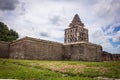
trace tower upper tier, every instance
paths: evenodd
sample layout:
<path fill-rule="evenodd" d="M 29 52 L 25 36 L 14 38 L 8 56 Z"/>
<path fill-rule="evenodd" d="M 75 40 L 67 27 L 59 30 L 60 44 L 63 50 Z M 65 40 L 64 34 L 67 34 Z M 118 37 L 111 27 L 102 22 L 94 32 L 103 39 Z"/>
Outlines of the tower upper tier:
<path fill-rule="evenodd" d="M 78 25 L 84 27 L 84 23 L 82 23 L 82 21 L 80 19 L 78 14 L 76 14 L 73 19 L 71 23 L 70 22 L 70 27 L 72 27 L 76 25 Z"/>

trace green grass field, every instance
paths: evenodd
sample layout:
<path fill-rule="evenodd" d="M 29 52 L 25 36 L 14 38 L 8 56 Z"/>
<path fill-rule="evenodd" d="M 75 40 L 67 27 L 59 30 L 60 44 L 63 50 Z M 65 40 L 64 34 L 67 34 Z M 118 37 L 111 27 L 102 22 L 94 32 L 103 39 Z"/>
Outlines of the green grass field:
<path fill-rule="evenodd" d="M 120 61 L 114 62 L 91 62 L 73 61 L 50 61 L 32 60 L 20 60 L 4 59 L 0 59 L 0 79 L 12 79 L 29 80 L 98 80 L 94 78 L 99 76 L 103 77 L 114 78 L 120 78 Z"/>

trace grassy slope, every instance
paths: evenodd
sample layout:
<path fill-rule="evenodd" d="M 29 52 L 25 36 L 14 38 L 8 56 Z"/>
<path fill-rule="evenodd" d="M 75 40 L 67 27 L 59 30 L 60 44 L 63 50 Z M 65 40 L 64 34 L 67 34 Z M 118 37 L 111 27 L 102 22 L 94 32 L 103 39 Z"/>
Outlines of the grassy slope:
<path fill-rule="evenodd" d="M 29 60 L 20 60 L 4 59 L 0 59 L 0 78 L 18 79 L 33 80 L 93 80 L 94 77 L 102 76 L 103 77 L 116 78 L 120 78 L 120 62 L 89 62 L 73 61 L 45 61 Z"/>

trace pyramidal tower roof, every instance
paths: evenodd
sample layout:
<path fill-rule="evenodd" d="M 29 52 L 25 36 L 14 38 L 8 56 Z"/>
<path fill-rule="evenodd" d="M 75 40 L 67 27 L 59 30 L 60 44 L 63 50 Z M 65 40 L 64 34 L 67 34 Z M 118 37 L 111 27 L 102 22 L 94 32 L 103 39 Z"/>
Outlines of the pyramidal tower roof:
<path fill-rule="evenodd" d="M 70 26 L 77 25 L 84 26 L 84 25 L 80 19 L 78 14 L 76 14 L 73 19 L 70 25 Z"/>

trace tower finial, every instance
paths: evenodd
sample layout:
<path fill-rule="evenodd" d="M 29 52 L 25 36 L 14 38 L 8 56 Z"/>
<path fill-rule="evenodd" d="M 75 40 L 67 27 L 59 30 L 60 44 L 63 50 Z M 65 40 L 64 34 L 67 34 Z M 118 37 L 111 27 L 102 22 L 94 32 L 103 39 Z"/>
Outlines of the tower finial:
<path fill-rule="evenodd" d="M 73 19 L 71 24 L 70 25 L 70 26 L 77 25 L 84 26 L 84 25 L 81 21 L 78 14 L 76 14 Z"/>

